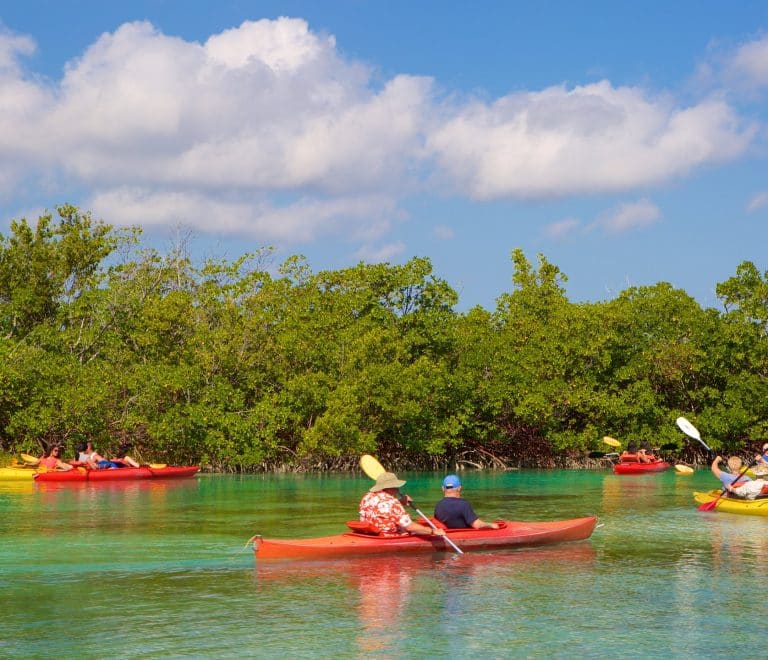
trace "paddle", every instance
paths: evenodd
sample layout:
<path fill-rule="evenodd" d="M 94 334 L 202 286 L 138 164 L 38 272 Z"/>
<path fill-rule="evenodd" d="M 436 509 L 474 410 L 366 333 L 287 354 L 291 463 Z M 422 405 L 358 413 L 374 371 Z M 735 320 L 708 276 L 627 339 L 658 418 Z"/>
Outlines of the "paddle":
<path fill-rule="evenodd" d="M 380 464 L 376 458 L 367 454 L 360 457 L 360 466 L 363 471 L 370 478 L 374 480 L 386 472 L 385 468 Z M 432 521 L 411 502 L 408 504 L 427 522 L 429 526 L 436 530 L 437 528 Z M 460 555 L 465 553 L 446 535 L 441 537 Z"/>
<path fill-rule="evenodd" d="M 28 465 L 39 465 L 40 459 L 25 453 L 21 453 L 20 455 L 24 463 Z"/>
<path fill-rule="evenodd" d="M 704 448 L 708 451 L 710 455 L 714 454 L 713 450 L 702 440 L 699 432 L 685 417 L 677 417 L 676 422 L 677 426 L 688 436 L 700 442 Z"/>
<path fill-rule="evenodd" d="M 612 458 L 617 457 L 620 455 L 616 452 L 612 452 L 606 453 L 597 451 L 593 451 L 588 453 L 588 458 Z"/>
<path fill-rule="evenodd" d="M 708 502 L 702 504 L 697 507 L 699 511 L 709 511 L 715 509 L 717 504 L 719 501 L 727 491 L 727 487 L 724 487 L 722 491 L 715 500 Z M 752 462 L 747 463 L 743 469 L 730 485 L 732 486 L 738 482 L 746 473 L 752 465 Z"/>
<path fill-rule="evenodd" d="M 617 448 L 621 446 L 621 445 L 620 441 L 616 440 L 616 439 L 609 436 L 604 436 L 603 438 L 603 442 L 608 445 Z"/>
<path fill-rule="evenodd" d="M 678 474 L 684 474 L 688 475 L 694 473 L 694 469 L 686 465 L 682 464 L 675 464 L 675 469 Z"/>

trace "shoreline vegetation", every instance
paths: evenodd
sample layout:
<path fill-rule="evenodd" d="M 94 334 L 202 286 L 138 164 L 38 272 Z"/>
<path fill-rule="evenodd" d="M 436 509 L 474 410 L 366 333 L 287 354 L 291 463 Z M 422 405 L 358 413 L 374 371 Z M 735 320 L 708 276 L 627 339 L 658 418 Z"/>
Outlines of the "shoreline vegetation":
<path fill-rule="evenodd" d="M 140 461 L 201 465 L 204 470 L 222 472 L 357 470 L 358 456 L 370 452 L 393 470 L 491 469 L 600 467 L 605 459 L 588 459 L 606 433 L 621 440 L 677 446 L 667 454 L 692 465 L 708 464 L 710 457 L 675 428 L 674 419 L 684 415 L 701 428 L 714 452 L 752 454 L 768 436 L 768 274 L 746 260 L 715 291 L 723 309 L 703 308 L 689 295 L 665 282 L 627 289 L 608 301 L 573 303 L 565 293 L 566 276 L 541 253 L 533 265 L 518 248 L 511 251 L 511 289 L 497 298 L 496 308 L 457 312 L 458 293 L 434 272 L 429 258 L 415 257 L 402 265 L 361 263 L 341 270 L 313 272 L 300 254 L 273 265 L 271 248 L 264 247 L 235 259 L 193 263 L 182 243 L 163 254 L 141 246 L 140 228 L 117 229 L 68 204 L 31 221 L 13 220 L 8 236 L 0 234 L 0 455 L 39 454 L 61 443 L 70 459 L 78 442 L 90 438 L 104 455 L 130 440 Z"/>

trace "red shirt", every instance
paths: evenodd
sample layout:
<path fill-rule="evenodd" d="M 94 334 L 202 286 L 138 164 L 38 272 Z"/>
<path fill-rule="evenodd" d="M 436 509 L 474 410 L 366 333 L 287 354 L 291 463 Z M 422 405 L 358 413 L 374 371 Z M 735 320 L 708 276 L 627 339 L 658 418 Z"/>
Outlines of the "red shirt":
<path fill-rule="evenodd" d="M 382 533 L 396 533 L 403 530 L 413 522 L 398 499 L 384 491 L 368 492 L 362 499 L 359 508 L 359 517 L 361 522 L 365 522 L 375 527 Z"/>

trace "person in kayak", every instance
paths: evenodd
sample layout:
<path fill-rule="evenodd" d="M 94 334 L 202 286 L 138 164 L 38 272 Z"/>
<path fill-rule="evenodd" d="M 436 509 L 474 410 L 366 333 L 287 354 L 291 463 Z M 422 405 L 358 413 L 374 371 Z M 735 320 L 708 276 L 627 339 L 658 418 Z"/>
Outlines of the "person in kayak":
<path fill-rule="evenodd" d="M 73 469 L 73 466 L 61 460 L 60 455 L 61 457 L 62 450 L 59 445 L 55 445 L 51 449 L 48 455 L 40 459 L 39 465 L 49 470 L 67 471 Z"/>
<path fill-rule="evenodd" d="M 741 474 L 742 465 L 742 460 L 737 456 L 730 456 L 727 462 L 728 471 L 722 470 L 720 466 L 723 460 L 723 456 L 716 456 L 711 465 L 711 470 L 715 477 L 719 479 L 724 489 L 728 489 L 738 478 L 738 484 L 744 484 L 752 479 L 745 474 Z"/>
<path fill-rule="evenodd" d="M 461 497 L 462 483 L 457 475 L 447 475 L 442 482 L 442 488 L 444 496 L 435 506 L 434 517 L 450 529 L 464 528 L 485 529 L 499 529 L 498 524 L 485 522 L 479 518 L 468 501 Z"/>
<path fill-rule="evenodd" d="M 626 449 L 621 453 L 620 458 L 620 462 L 638 462 L 639 459 L 637 445 L 634 441 L 630 441 Z"/>
<path fill-rule="evenodd" d="M 382 534 L 392 534 L 407 532 L 414 534 L 434 535 L 445 536 L 445 531 L 423 525 L 412 520 L 403 507 L 411 502 L 410 498 L 400 493 L 400 489 L 407 481 L 399 480 L 394 473 L 385 472 L 378 477 L 375 483 L 361 500 L 359 507 L 359 519 Z"/>
<path fill-rule="evenodd" d="M 719 466 L 722 461 L 722 457 L 718 456 L 713 462 L 711 467 L 713 474 L 718 477 L 729 495 L 744 499 L 754 499 L 759 496 L 763 496 L 768 495 L 768 481 L 761 479 L 753 479 L 745 474 L 741 474 L 743 464 L 741 459 L 737 456 L 731 456 L 727 461 L 729 472 L 722 471 Z"/>
<path fill-rule="evenodd" d="M 78 462 L 86 466 L 91 469 L 99 469 L 116 468 L 121 467 L 116 463 L 108 460 L 96 452 L 91 441 L 90 440 L 80 445 L 79 449 Z"/>
<path fill-rule="evenodd" d="M 762 445 L 761 453 L 755 456 L 756 470 L 763 474 L 768 472 L 768 441 Z"/>
<path fill-rule="evenodd" d="M 645 441 L 637 452 L 637 457 L 639 462 L 644 463 L 651 463 L 656 461 L 656 457 L 653 453 L 649 443 Z"/>
<path fill-rule="evenodd" d="M 130 456 L 127 454 L 133 447 L 129 442 L 119 447 L 116 458 L 115 456 L 110 460 L 114 463 L 118 463 L 122 467 L 132 467 L 136 468 L 140 467 L 140 464 Z"/>

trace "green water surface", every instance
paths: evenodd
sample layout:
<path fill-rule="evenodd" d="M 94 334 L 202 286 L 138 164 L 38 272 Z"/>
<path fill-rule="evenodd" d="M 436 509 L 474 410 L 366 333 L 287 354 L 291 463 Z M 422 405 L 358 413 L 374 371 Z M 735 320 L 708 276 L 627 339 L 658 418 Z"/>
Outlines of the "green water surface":
<path fill-rule="evenodd" d="M 690 493 L 717 486 L 710 473 L 615 476 L 606 471 L 512 471 L 463 474 L 464 493 L 484 519 L 550 520 L 597 514 L 601 523 L 589 541 L 525 550 L 352 559 L 259 566 L 247 542 L 252 535 L 281 538 L 320 536 L 344 531 L 344 521 L 355 518 L 358 501 L 371 482 L 360 475 L 286 476 L 199 475 L 192 479 L 111 484 L 66 484 L 0 483 L 0 657 L 382 657 L 686 657 L 766 656 L 764 574 L 768 558 L 768 518 L 699 512 Z M 443 474 L 406 474 L 408 491 L 422 511 L 431 513 Z"/>

